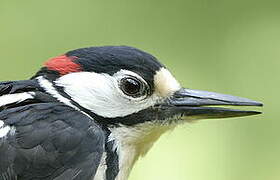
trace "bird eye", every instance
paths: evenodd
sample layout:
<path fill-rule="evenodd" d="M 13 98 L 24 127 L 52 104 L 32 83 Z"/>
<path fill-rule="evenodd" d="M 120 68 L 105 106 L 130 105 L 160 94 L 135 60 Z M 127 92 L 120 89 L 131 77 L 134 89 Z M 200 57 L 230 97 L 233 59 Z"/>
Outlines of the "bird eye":
<path fill-rule="evenodd" d="M 144 83 L 137 79 L 132 77 L 126 77 L 128 78 L 123 78 L 120 83 L 120 87 L 123 92 L 123 93 L 127 95 L 135 98 L 140 97 L 146 94 L 146 89 Z"/>

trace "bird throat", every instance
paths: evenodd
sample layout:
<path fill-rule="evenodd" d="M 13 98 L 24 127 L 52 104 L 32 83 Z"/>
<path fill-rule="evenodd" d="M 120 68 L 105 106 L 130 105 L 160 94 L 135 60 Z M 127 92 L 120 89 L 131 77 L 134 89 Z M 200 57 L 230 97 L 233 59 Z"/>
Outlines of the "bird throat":
<path fill-rule="evenodd" d="M 133 166 L 138 159 L 146 154 L 150 149 L 158 138 L 164 133 L 169 130 L 174 128 L 176 126 L 160 126 L 150 123 L 145 123 L 131 127 L 124 126 L 110 129 L 111 133 L 109 137 L 109 141 L 114 141 L 113 149 L 117 152 L 118 156 L 119 166 L 119 171 L 116 180 L 126 180 L 128 177 Z"/>

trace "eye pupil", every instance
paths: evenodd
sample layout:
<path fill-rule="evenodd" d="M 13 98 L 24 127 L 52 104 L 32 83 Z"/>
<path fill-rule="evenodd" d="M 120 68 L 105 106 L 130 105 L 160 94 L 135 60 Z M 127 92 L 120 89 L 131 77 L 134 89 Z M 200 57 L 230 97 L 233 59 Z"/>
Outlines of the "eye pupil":
<path fill-rule="evenodd" d="M 132 79 L 126 79 L 124 83 L 124 90 L 129 94 L 134 95 L 132 94 L 137 94 L 140 90 L 141 86 L 139 82 Z"/>
<path fill-rule="evenodd" d="M 143 84 L 140 80 L 132 78 L 128 77 L 130 78 L 125 78 L 121 80 L 121 84 L 120 85 L 121 89 L 126 95 L 134 97 L 139 97 L 145 95 L 145 89 Z"/>

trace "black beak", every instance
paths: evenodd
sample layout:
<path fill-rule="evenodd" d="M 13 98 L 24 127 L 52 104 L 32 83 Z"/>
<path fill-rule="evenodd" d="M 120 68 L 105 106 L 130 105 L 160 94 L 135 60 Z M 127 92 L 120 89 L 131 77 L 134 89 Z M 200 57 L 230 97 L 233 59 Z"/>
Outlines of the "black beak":
<path fill-rule="evenodd" d="M 181 116 L 189 120 L 196 119 L 224 118 L 246 116 L 260 114 L 261 112 L 254 111 L 240 110 L 231 109 L 219 107 L 215 107 L 218 106 L 261 106 L 264 104 L 249 99 L 228 95 L 211 92 L 196 90 L 186 89 L 182 89 L 176 92 L 175 92 L 173 96 L 168 99 L 165 103 L 167 109 L 176 111 L 176 114 Z"/>

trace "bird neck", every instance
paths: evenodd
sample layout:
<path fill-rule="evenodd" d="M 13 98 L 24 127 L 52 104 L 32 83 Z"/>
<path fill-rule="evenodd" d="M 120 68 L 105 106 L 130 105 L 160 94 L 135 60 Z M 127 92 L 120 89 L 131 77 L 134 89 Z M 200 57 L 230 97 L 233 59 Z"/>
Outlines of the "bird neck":
<path fill-rule="evenodd" d="M 128 177 L 132 168 L 135 163 L 140 157 L 145 155 L 153 145 L 156 140 L 165 132 L 173 128 L 175 126 L 160 126 L 150 123 L 145 123 L 131 127 L 124 126 L 110 129 L 111 133 L 109 137 L 109 141 L 114 141 L 114 147 L 118 155 L 119 163 L 119 171 L 118 175 L 116 179 L 119 180 L 126 180 Z"/>

